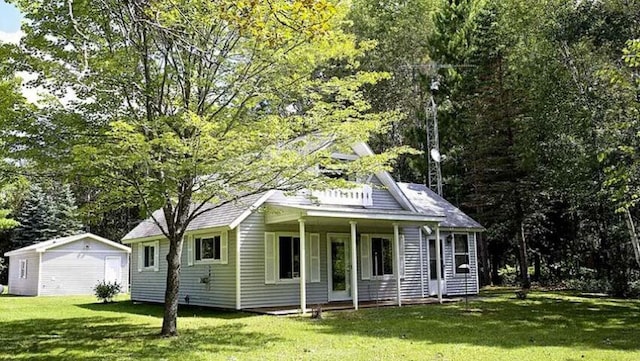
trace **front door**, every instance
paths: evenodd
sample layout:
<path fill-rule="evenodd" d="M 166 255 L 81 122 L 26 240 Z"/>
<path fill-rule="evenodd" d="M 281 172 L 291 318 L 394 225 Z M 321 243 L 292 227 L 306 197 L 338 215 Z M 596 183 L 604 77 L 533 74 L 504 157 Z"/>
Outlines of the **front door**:
<path fill-rule="evenodd" d="M 350 280 L 350 236 L 347 234 L 328 234 L 328 271 L 329 301 L 338 301 L 351 299 Z"/>
<path fill-rule="evenodd" d="M 437 267 L 436 248 L 435 239 L 429 239 L 428 243 L 429 245 L 428 249 L 429 251 L 429 294 L 432 296 L 437 295 Z M 442 294 L 446 294 L 446 284 L 444 280 L 444 261 L 443 248 L 441 243 L 440 251 L 441 257 L 441 288 Z"/>

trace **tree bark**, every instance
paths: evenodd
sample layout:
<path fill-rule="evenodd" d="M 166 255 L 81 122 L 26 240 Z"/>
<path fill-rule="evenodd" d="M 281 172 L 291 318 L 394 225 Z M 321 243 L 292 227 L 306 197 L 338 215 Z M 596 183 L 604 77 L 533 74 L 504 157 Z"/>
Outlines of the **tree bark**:
<path fill-rule="evenodd" d="M 528 267 L 527 248 L 524 227 L 523 221 L 520 222 L 519 241 L 520 266 L 521 282 L 521 287 L 524 289 L 529 289 L 531 285 L 528 272 Z"/>
<path fill-rule="evenodd" d="M 477 233 L 478 245 L 477 243 L 479 257 L 480 275 L 480 282 L 481 286 L 489 285 L 491 283 L 490 268 L 491 270 L 488 254 L 487 243 L 485 238 L 482 233 Z"/>
<path fill-rule="evenodd" d="M 631 213 L 629 208 L 624 208 L 624 216 L 628 231 L 630 236 L 636 262 L 640 268 L 640 242 Z"/>
<path fill-rule="evenodd" d="M 177 325 L 177 321 L 178 311 L 181 262 L 182 245 L 183 241 L 182 237 L 170 240 L 170 250 L 166 257 L 168 265 L 166 284 L 164 312 L 161 335 L 167 337 L 178 336 Z"/>
<path fill-rule="evenodd" d="M 536 282 L 540 282 L 541 276 L 541 256 L 539 251 L 534 252 L 534 279 Z"/>

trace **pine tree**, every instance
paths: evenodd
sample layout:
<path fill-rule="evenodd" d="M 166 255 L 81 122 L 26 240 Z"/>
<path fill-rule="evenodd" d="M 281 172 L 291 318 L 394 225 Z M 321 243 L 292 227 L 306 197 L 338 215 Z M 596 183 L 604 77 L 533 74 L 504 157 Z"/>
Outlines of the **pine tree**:
<path fill-rule="evenodd" d="M 69 186 L 64 186 L 50 187 L 47 192 L 41 185 L 31 185 L 29 194 L 21 208 L 16 218 L 21 225 L 14 230 L 12 240 L 17 248 L 58 237 L 70 235 L 77 233 L 82 228 L 82 224 L 78 220 L 78 214 L 74 198 Z"/>

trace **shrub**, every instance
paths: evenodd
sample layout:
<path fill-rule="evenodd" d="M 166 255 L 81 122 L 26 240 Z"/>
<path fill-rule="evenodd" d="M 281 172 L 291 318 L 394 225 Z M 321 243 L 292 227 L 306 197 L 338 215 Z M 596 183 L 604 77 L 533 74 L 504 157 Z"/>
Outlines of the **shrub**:
<path fill-rule="evenodd" d="M 114 297 L 121 292 L 122 286 L 116 282 L 112 282 L 100 281 L 94 288 L 94 292 L 97 298 L 105 303 L 112 302 Z"/>

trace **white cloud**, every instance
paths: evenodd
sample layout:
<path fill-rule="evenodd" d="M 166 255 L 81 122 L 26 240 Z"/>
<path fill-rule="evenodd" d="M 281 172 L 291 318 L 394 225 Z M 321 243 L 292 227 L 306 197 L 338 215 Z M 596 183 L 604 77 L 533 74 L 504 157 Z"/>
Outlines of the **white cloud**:
<path fill-rule="evenodd" d="M 24 35 L 23 31 L 17 30 L 19 31 L 12 32 L 8 32 L 0 31 L 0 42 L 10 43 L 14 44 L 18 44 L 20 40 Z"/>

